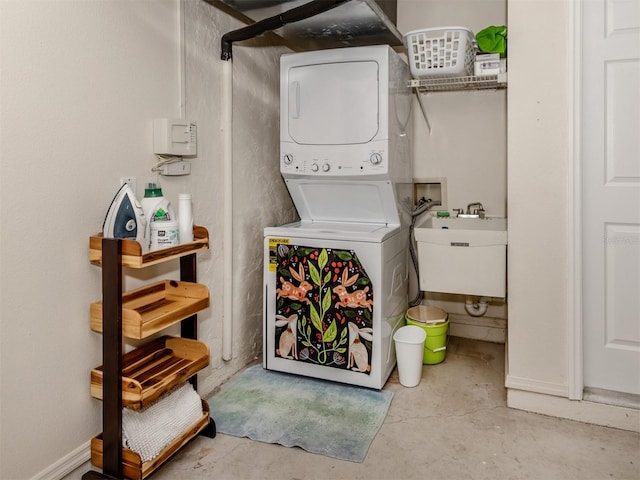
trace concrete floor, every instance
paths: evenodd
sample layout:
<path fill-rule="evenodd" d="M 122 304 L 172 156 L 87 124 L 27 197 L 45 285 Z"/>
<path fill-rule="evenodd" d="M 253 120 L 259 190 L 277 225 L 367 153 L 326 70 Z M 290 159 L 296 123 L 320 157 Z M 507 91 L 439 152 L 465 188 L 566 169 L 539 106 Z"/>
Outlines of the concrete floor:
<path fill-rule="evenodd" d="M 440 365 L 424 366 L 421 384 L 413 389 L 400 386 L 395 370 L 384 388 L 395 393 L 387 418 L 373 442 L 363 463 L 341 461 L 306 452 L 298 448 L 290 448 L 219 434 L 213 439 L 198 437 L 152 476 L 153 480 L 200 479 L 454 479 L 640 479 L 640 434 L 554 418 L 507 408 L 504 385 L 504 345 L 452 337 L 446 361 Z"/>

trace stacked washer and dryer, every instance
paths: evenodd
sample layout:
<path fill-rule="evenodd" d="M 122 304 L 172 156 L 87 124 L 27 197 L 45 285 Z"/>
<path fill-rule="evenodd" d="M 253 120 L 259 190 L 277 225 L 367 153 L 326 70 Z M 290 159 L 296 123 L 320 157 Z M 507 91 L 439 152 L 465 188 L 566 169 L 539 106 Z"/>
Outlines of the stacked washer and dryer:
<path fill-rule="evenodd" d="M 281 148 L 280 169 L 300 218 L 298 222 L 264 229 L 264 368 L 378 389 L 383 387 L 395 365 L 393 334 L 404 322 L 408 293 L 408 253 L 410 214 L 412 206 L 411 110 L 410 72 L 405 62 L 387 44 L 288 54 L 281 58 Z"/>

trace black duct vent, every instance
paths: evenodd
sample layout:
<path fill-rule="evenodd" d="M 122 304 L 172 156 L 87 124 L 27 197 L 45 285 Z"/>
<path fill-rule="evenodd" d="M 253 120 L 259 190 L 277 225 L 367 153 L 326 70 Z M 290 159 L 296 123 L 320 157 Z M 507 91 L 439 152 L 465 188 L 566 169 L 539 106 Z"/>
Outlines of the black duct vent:
<path fill-rule="evenodd" d="M 279 36 L 289 45 L 297 50 L 312 50 L 353 46 L 384 44 L 395 46 L 402 46 L 402 35 L 395 26 L 397 6 L 397 0 L 213 0 L 206 0 L 210 3 L 247 22 L 248 27 L 228 33 L 226 41 L 231 43 L 249 39 L 267 32 L 273 32 Z M 228 54 L 222 53 L 222 57 L 230 56 L 230 45 Z"/>

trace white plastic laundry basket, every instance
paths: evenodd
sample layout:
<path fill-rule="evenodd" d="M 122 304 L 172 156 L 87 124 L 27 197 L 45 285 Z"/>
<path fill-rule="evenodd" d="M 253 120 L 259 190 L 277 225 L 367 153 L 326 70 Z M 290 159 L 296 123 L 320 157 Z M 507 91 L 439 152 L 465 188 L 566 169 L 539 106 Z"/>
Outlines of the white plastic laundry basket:
<path fill-rule="evenodd" d="M 462 27 L 439 27 L 416 30 L 407 33 L 404 37 L 404 42 L 407 49 L 411 72 L 415 78 L 439 76 L 472 76 L 476 50 L 474 40 L 475 36 L 469 29 Z"/>

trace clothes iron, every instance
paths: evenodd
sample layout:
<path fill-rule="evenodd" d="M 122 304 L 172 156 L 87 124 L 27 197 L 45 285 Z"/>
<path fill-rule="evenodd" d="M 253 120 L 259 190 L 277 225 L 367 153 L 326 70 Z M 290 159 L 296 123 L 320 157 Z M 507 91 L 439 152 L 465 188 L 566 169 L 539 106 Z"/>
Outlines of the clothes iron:
<path fill-rule="evenodd" d="M 103 236 L 106 238 L 120 238 L 136 240 L 141 245 L 143 254 L 149 250 L 149 239 L 147 233 L 147 222 L 141 204 L 138 200 L 128 184 L 123 184 L 115 195 L 107 212 L 103 225 Z"/>

